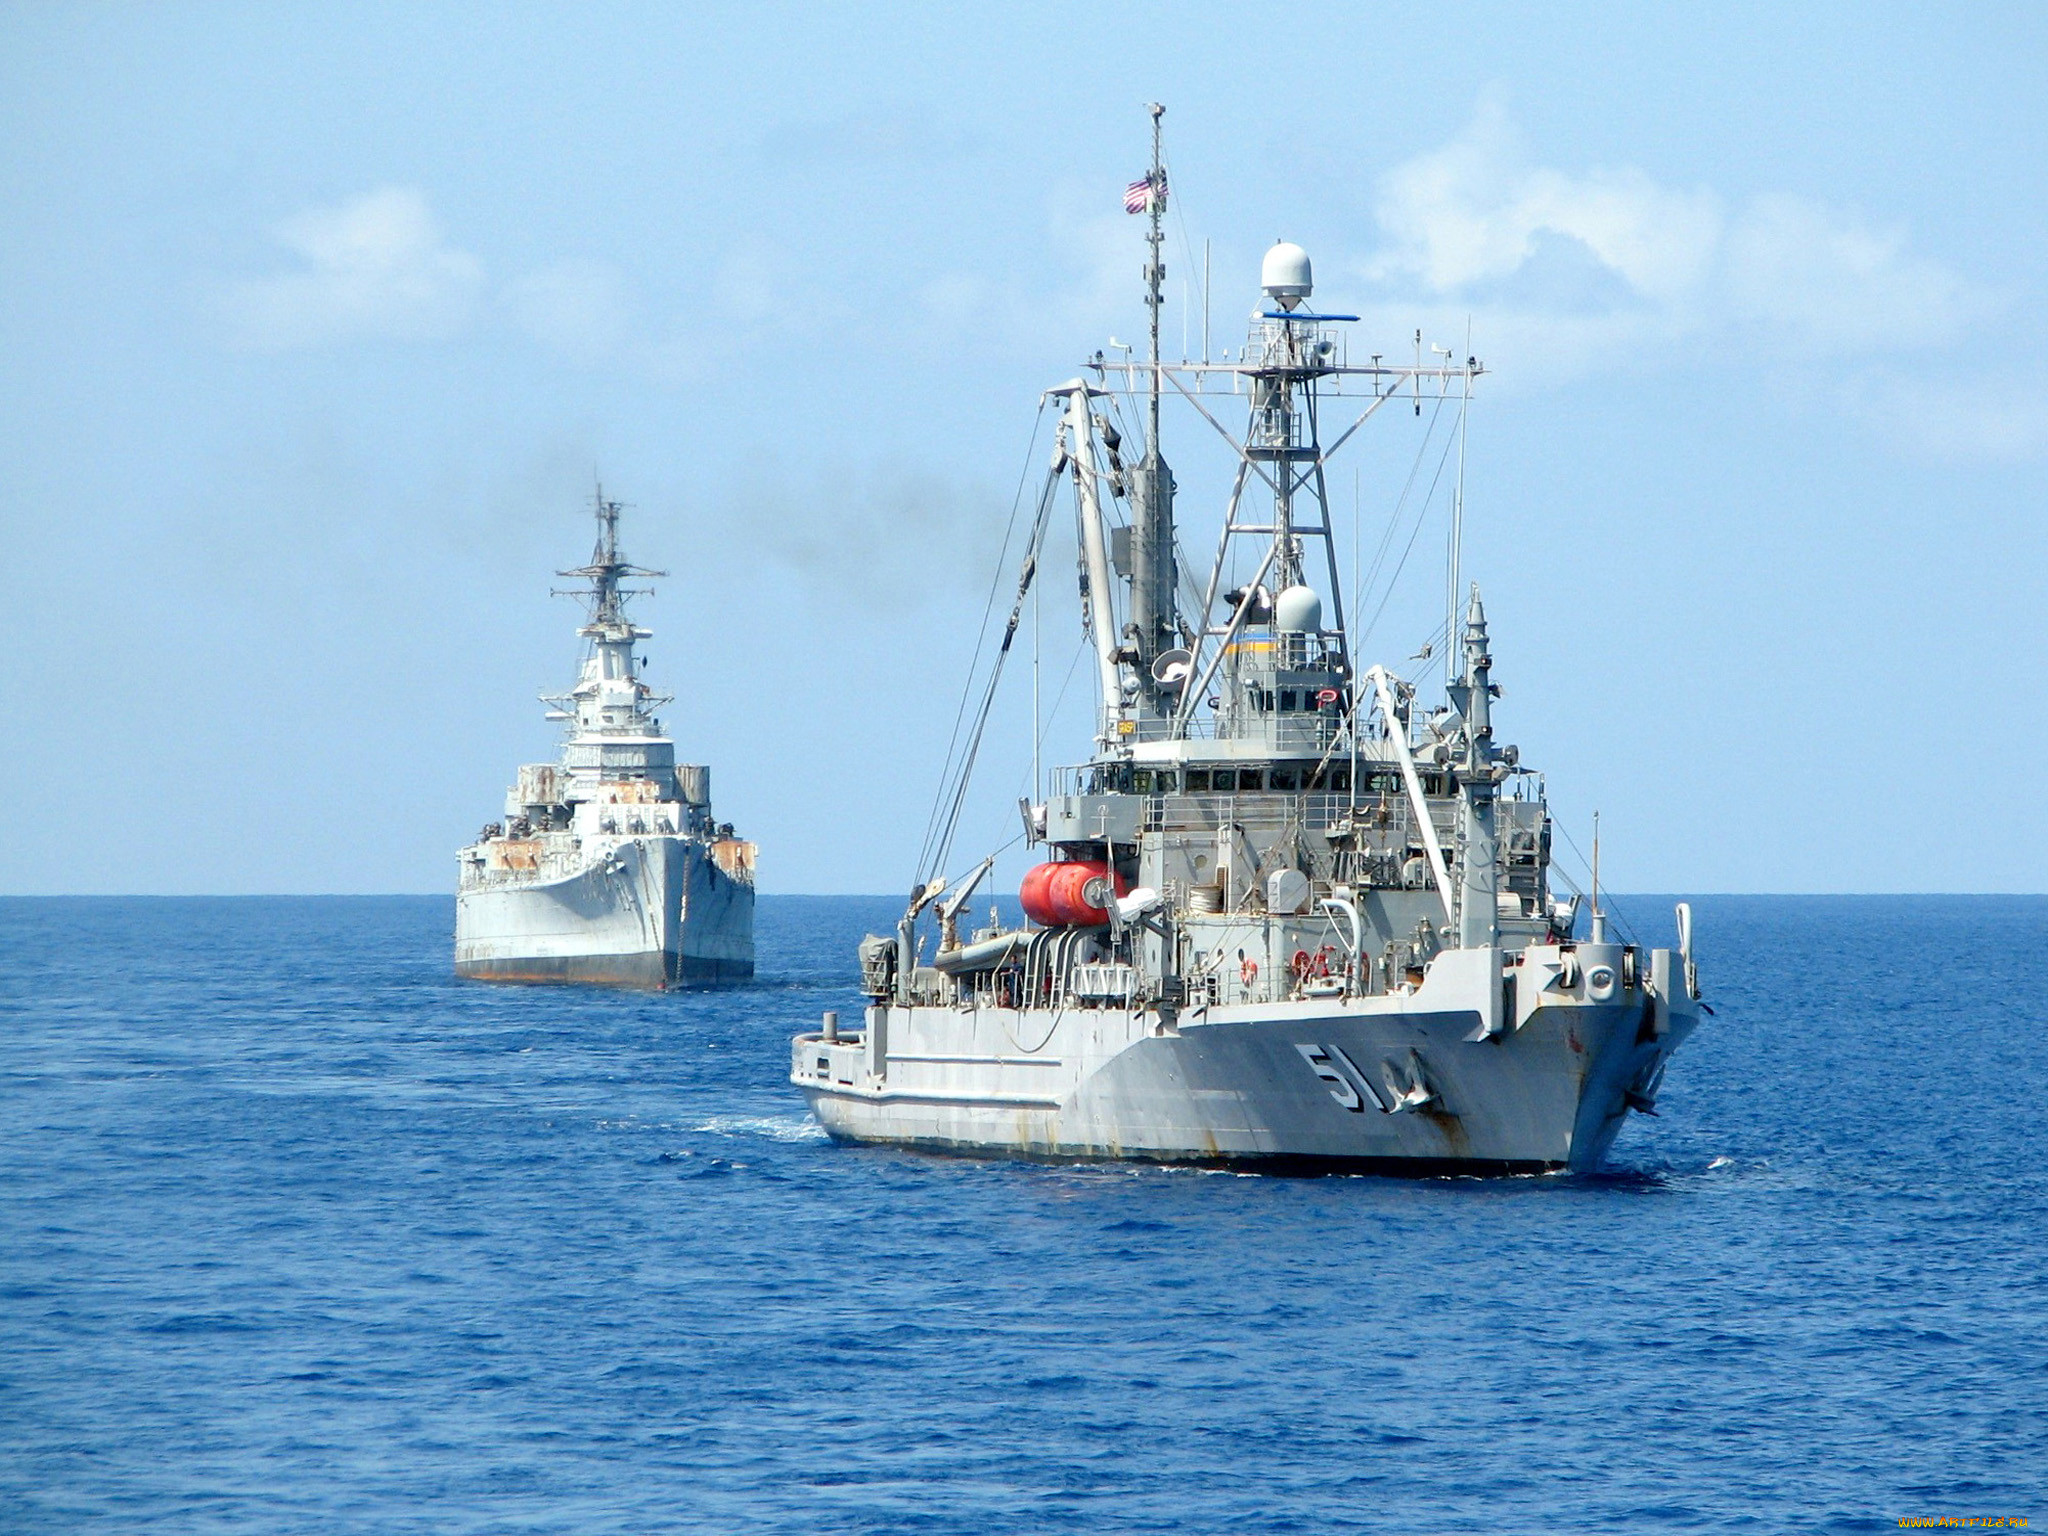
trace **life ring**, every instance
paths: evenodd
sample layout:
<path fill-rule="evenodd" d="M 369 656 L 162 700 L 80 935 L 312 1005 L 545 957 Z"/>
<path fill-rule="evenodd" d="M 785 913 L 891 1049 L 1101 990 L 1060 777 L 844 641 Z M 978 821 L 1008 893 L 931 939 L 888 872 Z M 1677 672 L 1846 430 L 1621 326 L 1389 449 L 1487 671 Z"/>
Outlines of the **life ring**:
<path fill-rule="evenodd" d="M 1297 983 L 1326 978 L 1330 975 L 1330 947 L 1326 945 L 1313 954 L 1303 949 L 1298 949 L 1291 958 L 1291 968 Z"/>
<path fill-rule="evenodd" d="M 1252 958 L 1247 956 L 1242 959 L 1240 968 L 1241 980 L 1244 985 L 1248 987 L 1255 983 L 1258 975 L 1259 968 L 1257 962 Z"/>

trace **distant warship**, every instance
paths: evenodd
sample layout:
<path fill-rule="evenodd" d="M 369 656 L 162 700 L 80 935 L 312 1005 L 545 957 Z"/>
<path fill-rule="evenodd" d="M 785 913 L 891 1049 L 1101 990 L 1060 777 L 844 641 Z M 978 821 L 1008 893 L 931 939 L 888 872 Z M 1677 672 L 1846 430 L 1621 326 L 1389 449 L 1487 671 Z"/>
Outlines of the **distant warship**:
<path fill-rule="evenodd" d="M 1461 440 L 1477 359 L 1401 365 L 1348 363 L 1343 316 L 1313 313 L 1310 258 L 1284 241 L 1264 256 L 1261 303 L 1238 359 L 1166 366 L 1158 359 L 1164 172 L 1155 162 L 1126 205 L 1150 213 L 1151 362 L 1094 354 L 1084 378 L 1047 392 L 1060 421 L 1001 655 L 1010 651 L 1059 487 L 1072 485 L 1079 532 L 1082 621 L 1097 685 L 1095 753 L 1022 806 L 1026 839 L 1048 851 L 1020 887 L 1026 925 L 962 933 L 961 917 L 994 856 L 948 883 L 952 819 L 943 819 L 896 931 L 860 945 L 865 1017 L 795 1037 L 790 1078 L 833 1137 L 975 1153 L 1426 1173 L 1503 1173 L 1594 1168 L 1632 1111 L 1652 1110 L 1668 1059 L 1700 1022 L 1688 907 L 1679 906 L 1677 949 L 1647 948 L 1612 935 L 1593 880 L 1589 937 L 1575 937 L 1580 901 L 1552 896 L 1552 827 L 1541 781 L 1494 737 L 1492 641 L 1477 587 L 1459 588 L 1453 533 L 1444 647 L 1450 654 L 1441 708 L 1422 708 L 1416 684 L 1353 659 L 1324 478 L 1328 455 L 1385 407 L 1451 401 Z M 1221 542 L 1204 583 L 1176 557 L 1173 480 L 1159 438 L 1162 385 L 1204 417 L 1235 455 Z M 1249 410 L 1241 438 L 1211 408 L 1219 396 Z M 1323 425 L 1348 395 L 1354 420 L 1326 446 Z M 1116 425 L 1120 399 L 1149 407 L 1142 424 Z M 957 819 L 964 780 L 941 793 Z M 937 918 L 929 961 L 918 926 Z"/>
<path fill-rule="evenodd" d="M 624 579 L 663 575 L 629 565 L 618 550 L 619 503 L 605 500 L 601 488 L 596 494 L 597 542 L 590 564 L 558 574 L 585 580 L 588 622 L 578 631 L 588 642 L 579 680 L 569 694 L 543 698 L 567 732 L 559 762 L 524 766 L 506 798 L 506 821 L 487 824 L 476 842 L 460 850 L 454 967 L 460 976 L 501 981 L 585 983 L 655 988 L 737 981 L 753 976 L 754 846 L 712 817 L 707 766 L 676 763 L 674 746 L 651 711 L 672 700 L 655 697 L 639 675 L 638 645 L 652 633 L 627 621 Z"/>

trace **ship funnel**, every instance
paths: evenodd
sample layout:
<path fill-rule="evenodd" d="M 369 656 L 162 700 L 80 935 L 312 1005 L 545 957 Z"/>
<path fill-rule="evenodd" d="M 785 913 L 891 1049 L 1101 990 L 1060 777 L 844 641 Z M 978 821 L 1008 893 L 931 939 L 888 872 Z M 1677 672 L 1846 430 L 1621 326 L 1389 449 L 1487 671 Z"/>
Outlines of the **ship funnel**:
<path fill-rule="evenodd" d="M 1288 311 L 1293 310 L 1312 293 L 1312 274 L 1310 258 L 1301 247 L 1290 242 L 1283 241 L 1276 244 L 1264 255 L 1261 272 L 1261 284 L 1266 295 Z"/>

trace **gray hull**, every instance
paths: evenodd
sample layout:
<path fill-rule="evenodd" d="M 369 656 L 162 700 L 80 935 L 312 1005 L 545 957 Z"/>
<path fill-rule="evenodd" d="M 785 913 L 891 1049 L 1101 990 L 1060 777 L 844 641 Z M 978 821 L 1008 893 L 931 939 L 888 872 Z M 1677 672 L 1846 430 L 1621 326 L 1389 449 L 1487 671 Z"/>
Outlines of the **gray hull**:
<path fill-rule="evenodd" d="M 1450 976 L 1407 997 L 1312 1000 L 1207 1010 L 1167 1027 L 1152 1014 L 1111 1009 L 870 1008 L 862 1036 L 835 1044 L 807 1035 L 794 1046 L 793 1074 L 822 1126 L 835 1137 L 953 1152 L 1065 1159 L 1135 1159 L 1307 1171 L 1339 1169 L 1408 1174 L 1494 1174 L 1592 1169 L 1603 1159 L 1631 1109 L 1651 1104 L 1662 1063 L 1697 1022 L 1692 1005 L 1676 1010 L 1634 987 L 1598 1002 L 1563 990 L 1511 1017 L 1458 1005 L 1459 978 Z"/>
<path fill-rule="evenodd" d="M 653 989 L 743 981 L 753 976 L 753 888 L 722 871 L 699 843 L 679 838 L 646 838 L 623 843 L 608 857 L 566 878 L 466 890 L 457 895 L 456 974 L 492 981 L 599 984 Z"/>

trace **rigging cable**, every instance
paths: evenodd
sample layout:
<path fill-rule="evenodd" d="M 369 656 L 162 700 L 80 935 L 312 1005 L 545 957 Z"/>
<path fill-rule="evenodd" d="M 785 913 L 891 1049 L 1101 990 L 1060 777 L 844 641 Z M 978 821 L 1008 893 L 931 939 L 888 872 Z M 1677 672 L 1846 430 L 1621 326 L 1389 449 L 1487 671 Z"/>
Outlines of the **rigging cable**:
<path fill-rule="evenodd" d="M 1170 162 L 1161 150 L 1161 169 L 1165 176 L 1168 189 L 1167 207 L 1179 233 L 1180 241 L 1190 277 L 1184 286 L 1183 311 L 1193 308 L 1186 296 L 1191 287 L 1196 269 L 1196 263 L 1185 217 L 1184 199 L 1174 188 L 1174 180 Z M 1205 287 L 1200 297 L 1206 326 L 1208 295 Z M 1188 347 L 1184 340 L 1183 361 L 1187 360 Z M 1184 332 L 1190 317 L 1184 313 Z"/>
<path fill-rule="evenodd" d="M 1024 602 L 1036 577 L 1040 551 L 1051 506 L 1055 498 L 1061 474 L 1057 468 L 1049 473 L 1037 507 L 1013 605 L 998 649 L 993 660 L 972 727 L 964 742 L 949 788 L 951 793 L 942 792 L 940 813 L 920 855 L 920 882 L 938 878 L 948 858 L 1005 662 L 1021 622 Z"/>
<path fill-rule="evenodd" d="M 1363 579 L 1355 584 L 1355 600 L 1361 612 L 1367 596 L 1377 581 L 1393 539 L 1396 534 L 1421 466 L 1426 460 L 1427 449 L 1433 440 L 1441 410 L 1441 401 L 1433 411 L 1423 439 L 1418 445 L 1415 457 L 1402 490 L 1379 541 L 1372 564 Z M 1359 640 L 1361 646 L 1364 637 L 1361 633 Z"/>
<path fill-rule="evenodd" d="M 1452 448 L 1456 445 L 1456 436 L 1449 436 L 1447 440 L 1433 479 L 1418 511 L 1415 524 L 1399 561 L 1387 581 L 1385 592 L 1361 635 L 1361 646 L 1378 622 L 1393 594 L 1400 575 L 1413 549 L 1426 517 Z"/>
<path fill-rule="evenodd" d="M 1060 708 L 1081 659 L 1089 650 L 1088 642 L 1085 637 L 1077 642 L 1069 665 L 1050 709 L 1045 713 L 1042 724 L 1037 729 L 1036 746 L 1041 749 L 1058 721 Z M 1036 794 L 1037 787 L 1034 782 L 1031 793 Z"/>
<path fill-rule="evenodd" d="M 1616 921 L 1628 942 L 1643 947 L 1634 926 L 1614 902 L 1611 893 L 1603 893 L 1602 910 Z M 1566 842 L 1581 861 L 1581 865 L 1590 871 L 1590 862 L 1574 840 L 1563 822 L 1553 817 L 1551 821 L 1554 828 L 1563 835 Z M 1567 884 L 1573 886 L 1576 894 L 1586 894 L 1576 881 L 1567 877 Z"/>
<path fill-rule="evenodd" d="M 920 852 L 919 867 L 923 866 L 925 854 L 929 851 L 946 795 L 945 786 L 950 783 L 968 704 L 972 696 L 973 682 L 988 635 L 990 620 L 1008 562 L 1008 554 L 1043 419 L 1047 401 L 1041 399 L 1000 548 L 995 564 L 973 655 L 970 662 L 942 766 L 939 791 L 934 800 Z"/>

